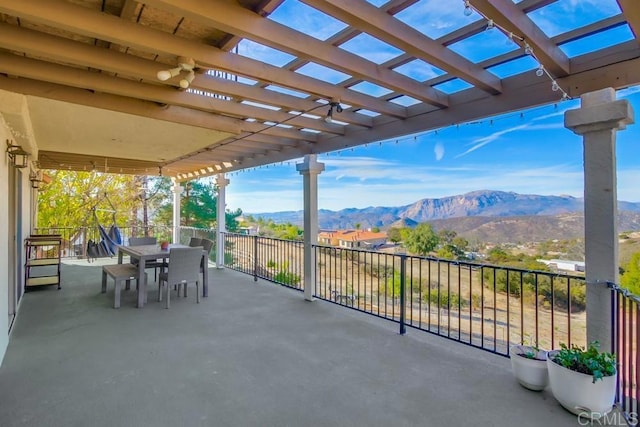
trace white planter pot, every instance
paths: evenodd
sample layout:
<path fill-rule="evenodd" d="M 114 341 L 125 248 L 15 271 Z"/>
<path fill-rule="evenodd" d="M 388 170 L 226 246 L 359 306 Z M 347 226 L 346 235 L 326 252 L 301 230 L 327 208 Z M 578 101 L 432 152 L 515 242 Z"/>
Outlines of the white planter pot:
<path fill-rule="evenodd" d="M 511 363 L 513 374 L 521 385 L 526 388 L 535 391 L 540 391 L 547 387 L 548 381 L 547 355 L 546 351 L 538 351 L 536 355 L 537 359 L 531 359 L 521 355 L 521 354 L 532 350 L 531 347 L 519 345 L 511 346 L 510 353 Z"/>
<path fill-rule="evenodd" d="M 615 400 L 616 382 L 617 375 L 606 377 L 593 383 L 593 377 L 566 368 L 556 363 L 552 359 L 557 351 L 549 352 L 547 361 L 550 385 L 553 395 L 564 408 L 580 417 L 597 419 L 611 411 Z"/>

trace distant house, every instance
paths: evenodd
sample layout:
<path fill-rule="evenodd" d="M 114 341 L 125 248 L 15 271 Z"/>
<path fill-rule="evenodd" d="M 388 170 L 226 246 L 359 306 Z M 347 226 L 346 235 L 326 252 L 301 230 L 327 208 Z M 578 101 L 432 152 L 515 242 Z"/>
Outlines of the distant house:
<path fill-rule="evenodd" d="M 239 234 L 252 235 L 257 235 L 259 232 L 259 227 L 251 226 L 247 227 L 240 227 L 238 228 L 238 232 Z"/>
<path fill-rule="evenodd" d="M 332 246 L 337 246 L 345 248 L 351 248 L 374 249 L 386 243 L 387 239 L 387 234 L 383 232 L 374 232 L 367 230 L 338 230 L 334 231 L 324 231 L 318 234 L 318 240 L 320 244 Z"/>
<path fill-rule="evenodd" d="M 546 260 L 542 259 L 538 259 L 537 261 L 546 265 L 553 269 L 558 270 L 566 271 L 585 272 L 585 262 L 581 261 L 576 261 L 557 259 Z"/>

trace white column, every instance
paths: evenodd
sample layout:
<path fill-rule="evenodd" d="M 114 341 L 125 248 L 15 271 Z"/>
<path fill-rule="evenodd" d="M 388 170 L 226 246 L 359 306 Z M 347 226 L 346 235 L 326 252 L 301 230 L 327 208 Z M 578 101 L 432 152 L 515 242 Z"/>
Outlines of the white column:
<path fill-rule="evenodd" d="M 313 288 L 315 283 L 316 267 L 312 245 L 317 244 L 318 228 L 318 204 L 317 179 L 319 174 L 324 170 L 325 164 L 317 162 L 317 155 L 313 155 L 306 155 L 303 162 L 296 165 L 296 168 L 303 177 L 304 201 L 304 219 L 303 223 L 304 243 L 304 296 L 306 300 L 313 301 Z"/>
<path fill-rule="evenodd" d="M 180 229 L 181 217 L 180 213 L 181 209 L 181 204 L 180 195 L 184 188 L 180 186 L 180 184 L 173 179 L 173 186 L 171 187 L 173 194 L 173 230 L 172 243 L 180 243 Z"/>
<path fill-rule="evenodd" d="M 602 349 L 607 351 L 611 349 L 612 334 L 611 327 L 611 296 L 605 282 L 619 282 L 618 267 L 617 188 L 615 146 L 617 130 L 626 128 L 626 124 L 633 123 L 633 111 L 627 100 L 615 100 L 615 92 L 612 87 L 581 95 L 581 108 L 567 111 L 565 115 L 565 126 L 577 134 L 583 136 L 584 154 L 584 204 L 585 226 L 585 256 L 587 291 L 587 342 L 598 340 Z"/>
<path fill-rule="evenodd" d="M 226 209 L 226 187 L 230 182 L 230 180 L 225 178 L 224 172 L 216 175 L 216 184 L 218 189 L 217 204 L 217 219 L 216 242 L 216 266 L 220 269 L 224 268 L 224 238 L 223 234 L 226 230 L 226 219 L 225 215 Z"/>

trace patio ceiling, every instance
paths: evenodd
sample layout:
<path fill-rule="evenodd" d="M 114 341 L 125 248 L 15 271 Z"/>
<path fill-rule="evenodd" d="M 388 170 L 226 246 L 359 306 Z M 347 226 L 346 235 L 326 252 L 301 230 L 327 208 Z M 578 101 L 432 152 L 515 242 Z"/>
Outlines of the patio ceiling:
<path fill-rule="evenodd" d="M 4 114 L 5 123 L 35 142 L 39 167 L 44 169 L 97 170 L 119 173 L 150 174 L 162 173 L 183 180 L 298 158 L 306 154 L 332 151 L 561 100 L 564 93 L 572 97 L 604 87 L 624 88 L 640 83 L 640 1 L 618 0 L 619 11 L 585 25 L 551 34 L 535 16 L 567 0 L 469 0 L 474 10 L 463 25 L 443 34 L 428 34 L 415 22 L 446 18 L 427 0 L 391 0 L 378 7 L 363 0 L 220 0 L 204 2 L 193 0 L 153 0 L 141 2 L 129 0 L 0 0 L 0 89 L 26 95 L 25 114 Z M 295 28 L 295 22 L 274 18 L 279 7 L 302 7 L 334 25 L 336 31 L 319 38 L 317 28 Z M 162 82 L 156 72 L 177 67 L 181 56 L 195 60 L 195 77 L 186 90 L 178 86 L 188 71 Z M 368 41 L 393 48 L 394 54 L 385 58 L 360 52 L 351 45 Z M 496 43 L 495 56 L 478 58 L 468 54 L 473 43 Z M 596 42 L 576 53 L 566 47 L 576 43 L 588 44 L 594 36 L 609 40 L 602 49 Z M 330 103 L 339 103 L 341 111 L 334 107 L 332 123 L 325 120 Z M 254 48 L 251 54 L 234 48 L 244 43 Z M 462 0 L 452 2 L 462 15 L 466 7 Z M 549 75 L 535 75 L 540 63 Z M 492 34 L 484 41 L 476 40 L 484 34 Z M 560 90 L 551 90 L 555 80 Z"/>

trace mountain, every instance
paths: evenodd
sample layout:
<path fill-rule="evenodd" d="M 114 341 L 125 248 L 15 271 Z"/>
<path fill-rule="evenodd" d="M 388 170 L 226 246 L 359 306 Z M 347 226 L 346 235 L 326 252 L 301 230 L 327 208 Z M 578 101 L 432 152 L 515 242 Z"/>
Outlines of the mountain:
<path fill-rule="evenodd" d="M 563 217 L 562 215 L 579 213 L 582 219 L 583 199 L 564 195 L 558 196 L 528 195 L 501 191 L 481 190 L 460 195 L 431 199 L 423 199 L 409 205 L 396 207 L 371 207 L 360 209 L 350 208 L 337 211 L 319 210 L 319 225 L 321 229 L 331 229 L 354 228 L 358 223 L 363 228 L 374 227 L 387 228 L 398 221 L 412 221 L 416 223 L 454 218 L 499 217 L 517 217 L 522 216 L 533 217 L 544 216 L 549 217 L 558 215 L 558 226 L 574 221 L 572 216 Z M 630 212 L 625 227 L 621 219 L 620 230 L 640 230 L 640 203 L 625 202 L 621 201 L 619 205 L 620 212 Z M 281 212 L 254 214 L 253 216 L 272 220 L 278 223 L 288 222 L 302 226 L 303 211 Z M 468 224 L 477 223 L 480 219 L 468 220 Z M 503 218 L 502 227 L 509 223 L 507 219 Z M 487 224 L 493 220 L 486 220 Z"/>

